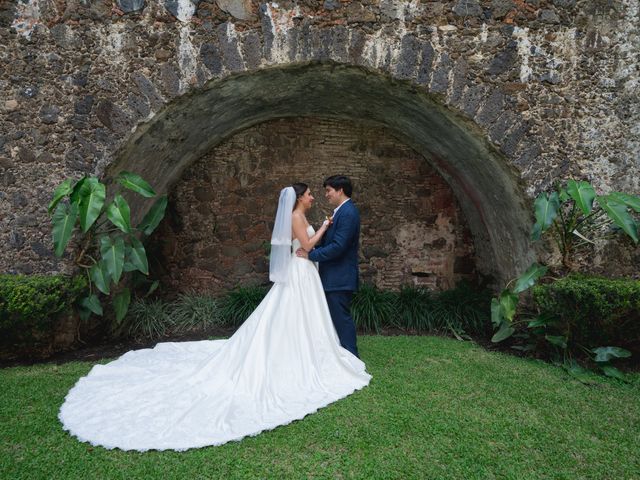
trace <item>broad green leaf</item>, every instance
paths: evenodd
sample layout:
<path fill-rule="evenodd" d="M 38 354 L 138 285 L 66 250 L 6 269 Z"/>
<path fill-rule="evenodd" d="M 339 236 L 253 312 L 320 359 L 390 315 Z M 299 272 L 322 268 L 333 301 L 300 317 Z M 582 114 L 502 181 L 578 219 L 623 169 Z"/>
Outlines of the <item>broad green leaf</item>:
<path fill-rule="evenodd" d="M 85 181 L 80 193 L 80 224 L 83 232 L 87 232 L 88 230 L 98 218 L 104 205 L 106 193 L 105 185 L 99 182 L 94 176 Z"/>
<path fill-rule="evenodd" d="M 108 219 L 116 226 L 125 233 L 131 233 L 130 212 L 130 207 L 122 195 L 117 194 L 112 202 L 108 206 L 106 211 Z"/>
<path fill-rule="evenodd" d="M 568 191 L 564 188 L 561 188 L 559 192 L 559 200 L 562 202 L 564 202 L 570 199 L 571 198 L 567 192 Z"/>
<path fill-rule="evenodd" d="M 152 187 L 140 176 L 134 173 L 123 171 L 117 176 L 116 181 L 118 182 L 126 188 L 136 192 L 145 197 L 150 198 L 155 196 L 156 194 Z"/>
<path fill-rule="evenodd" d="M 526 290 L 535 284 L 537 280 L 545 274 L 547 270 L 546 266 L 539 265 L 538 263 L 533 263 L 517 280 L 514 289 L 514 293 L 520 293 Z"/>
<path fill-rule="evenodd" d="M 565 349 L 567 346 L 566 342 L 567 338 L 563 336 L 559 336 L 545 335 L 545 339 L 550 343 L 561 348 Z"/>
<path fill-rule="evenodd" d="M 123 320 L 128 310 L 131 298 L 129 289 L 125 288 L 114 297 L 113 302 L 116 317 L 116 321 L 119 323 Z"/>
<path fill-rule="evenodd" d="M 596 354 L 595 361 L 598 362 L 606 362 L 614 358 L 627 358 L 631 356 L 631 352 L 623 348 L 617 347 L 607 346 L 609 347 L 601 347 L 593 349 L 592 352 Z"/>
<path fill-rule="evenodd" d="M 552 224 L 554 219 L 557 217 L 560 204 L 557 192 L 554 192 L 549 195 L 543 191 L 536 199 L 534 205 L 536 221 L 533 228 L 531 237 L 534 241 L 540 239 L 541 234 L 549 228 Z"/>
<path fill-rule="evenodd" d="M 597 382 L 595 382 L 593 373 L 580 366 L 580 365 L 574 362 L 563 366 L 566 371 L 573 377 L 582 383 L 587 384 L 593 384 Z"/>
<path fill-rule="evenodd" d="M 636 212 L 640 213 L 640 197 L 619 192 L 612 192 L 609 196 L 620 203 L 624 203 L 625 204 Z"/>
<path fill-rule="evenodd" d="M 517 345 L 511 346 L 512 349 L 524 352 L 526 352 L 534 350 L 536 346 L 535 344 L 527 344 L 523 346 L 519 345 Z"/>
<path fill-rule="evenodd" d="M 505 289 L 501 294 L 499 299 L 501 308 L 501 312 L 504 317 L 508 322 L 512 321 L 515 314 L 518 301 L 518 296 L 508 289 Z"/>
<path fill-rule="evenodd" d="M 491 340 L 492 342 L 497 343 L 504 340 L 509 337 L 514 333 L 515 329 L 511 327 L 509 323 L 503 322 L 497 332 L 493 336 Z"/>
<path fill-rule="evenodd" d="M 126 257 L 127 261 L 133 265 L 137 270 L 146 275 L 149 273 L 148 267 L 148 263 L 145 249 L 142 243 L 135 237 L 131 237 L 132 246 L 127 248 L 126 253 Z"/>
<path fill-rule="evenodd" d="M 52 218 L 52 230 L 55 255 L 61 257 L 71 237 L 78 215 L 78 205 L 73 203 L 69 205 L 60 202 L 57 206 Z"/>
<path fill-rule="evenodd" d="M 123 239 L 120 237 L 116 237 L 115 242 L 108 236 L 104 236 L 100 238 L 100 249 L 102 258 L 106 266 L 107 272 L 114 283 L 118 283 L 122 273 L 124 265 L 125 247 Z"/>
<path fill-rule="evenodd" d="M 491 303 L 491 319 L 492 323 L 496 328 L 503 322 L 504 318 L 502 313 L 502 309 L 498 298 L 492 298 Z"/>
<path fill-rule="evenodd" d="M 596 198 L 600 205 L 605 211 L 614 223 L 617 225 L 637 244 L 639 240 L 638 235 L 638 228 L 634 220 L 627 209 L 627 205 L 616 200 L 615 197 L 609 196 L 600 196 Z"/>
<path fill-rule="evenodd" d="M 137 271 L 138 269 L 137 267 L 130 262 L 126 260 L 125 261 L 123 267 L 123 272 L 128 272 Z M 129 255 L 129 251 L 131 247 L 127 246 L 125 249 L 125 260 Z"/>
<path fill-rule="evenodd" d="M 531 320 L 528 324 L 528 328 L 535 328 L 545 326 L 545 327 L 551 324 L 555 323 L 556 319 L 552 316 L 547 314 L 540 314 Z"/>
<path fill-rule="evenodd" d="M 81 306 L 85 309 L 89 310 L 95 314 L 101 316 L 103 315 L 103 309 L 101 304 L 96 294 L 92 294 L 87 297 L 83 298 L 80 302 Z"/>
<path fill-rule="evenodd" d="M 145 296 L 147 296 L 151 294 L 157 289 L 159 285 L 159 281 L 157 280 L 155 280 L 151 285 Z"/>
<path fill-rule="evenodd" d="M 72 189 L 72 191 L 70 195 L 70 199 L 71 203 L 77 203 L 79 204 L 82 192 L 83 192 L 85 183 L 87 183 L 90 177 L 84 176 L 76 182 Z"/>
<path fill-rule="evenodd" d="M 574 180 L 569 180 L 567 184 L 567 192 L 576 203 L 576 204 L 586 216 L 592 211 L 593 202 L 596 196 L 596 192 L 589 182 L 583 181 L 577 182 Z"/>
<path fill-rule="evenodd" d="M 627 382 L 626 376 L 619 370 L 611 365 L 605 364 L 604 365 L 600 365 L 600 367 L 606 376 L 610 377 L 615 378 L 624 382 Z"/>
<path fill-rule="evenodd" d="M 82 321 L 87 321 L 90 317 L 92 312 L 88 309 L 81 306 L 78 307 L 78 312 L 79 316 Z"/>
<path fill-rule="evenodd" d="M 71 188 L 72 179 L 66 179 L 58 186 L 54 192 L 51 202 L 48 207 L 48 212 L 50 215 L 61 200 L 72 192 L 72 186 Z"/>
<path fill-rule="evenodd" d="M 107 269 L 103 262 L 98 263 L 93 265 L 90 270 L 90 277 L 92 281 L 101 292 L 108 295 L 110 291 L 109 284 L 110 286 L 110 277 L 108 273 Z"/>
<path fill-rule="evenodd" d="M 168 201 L 167 196 L 165 195 L 158 199 L 147 213 L 137 228 L 143 232 L 147 236 L 151 234 L 159 224 L 164 216 Z"/>

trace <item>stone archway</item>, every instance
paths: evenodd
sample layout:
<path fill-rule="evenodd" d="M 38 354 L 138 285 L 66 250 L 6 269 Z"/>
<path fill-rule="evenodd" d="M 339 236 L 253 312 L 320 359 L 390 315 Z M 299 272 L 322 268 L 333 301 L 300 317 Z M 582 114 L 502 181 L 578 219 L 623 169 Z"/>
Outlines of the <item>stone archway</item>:
<path fill-rule="evenodd" d="M 388 78 L 359 67 L 322 63 L 317 63 L 281 68 L 272 68 L 211 81 L 201 90 L 177 99 L 150 122 L 141 126 L 123 147 L 107 173 L 113 174 L 122 169 L 135 170 L 153 181 L 160 191 L 165 192 L 177 182 L 185 168 L 222 140 L 245 128 L 271 119 L 298 116 L 318 116 L 364 120 L 390 129 L 408 145 L 422 154 L 445 179 L 457 196 L 474 238 L 479 270 L 502 282 L 518 274 L 532 258 L 528 237 L 530 219 L 526 199 L 515 173 L 507 165 L 503 158 L 484 138 L 473 124 L 450 111 L 410 84 Z"/>

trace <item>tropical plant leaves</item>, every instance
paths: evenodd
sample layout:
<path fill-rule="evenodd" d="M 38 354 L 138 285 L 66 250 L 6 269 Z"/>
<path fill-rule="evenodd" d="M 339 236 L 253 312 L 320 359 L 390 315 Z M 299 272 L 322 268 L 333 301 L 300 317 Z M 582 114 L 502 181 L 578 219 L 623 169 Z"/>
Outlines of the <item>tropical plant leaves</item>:
<path fill-rule="evenodd" d="M 58 203 L 52 218 L 53 227 L 52 230 L 55 256 L 61 257 L 70 239 L 78 217 L 78 205 L 74 203 L 69 205 L 62 203 Z"/>
<path fill-rule="evenodd" d="M 497 328 L 504 320 L 502 312 L 502 308 L 498 298 L 492 298 L 491 303 L 491 320 L 493 325 Z"/>
<path fill-rule="evenodd" d="M 491 340 L 492 342 L 497 343 L 504 340 L 509 337 L 514 333 L 515 329 L 507 322 L 503 322 L 497 332 L 493 336 Z"/>
<path fill-rule="evenodd" d="M 552 224 L 554 220 L 557 216 L 560 205 L 559 197 L 557 192 L 552 192 L 550 195 L 543 191 L 535 200 L 534 206 L 536 221 L 533 228 L 531 236 L 532 240 L 538 240 L 543 232 L 547 230 Z"/>
<path fill-rule="evenodd" d="M 607 362 L 613 358 L 627 358 L 631 356 L 631 352 L 623 348 L 617 347 L 607 346 L 609 347 L 601 347 L 591 350 L 597 356 L 593 359 L 597 362 Z"/>
<path fill-rule="evenodd" d="M 513 290 L 514 293 L 520 293 L 526 290 L 535 284 L 537 280 L 545 274 L 548 268 L 537 263 L 534 263 L 517 279 L 516 284 Z"/>
<path fill-rule="evenodd" d="M 80 191 L 79 206 L 80 220 L 80 224 L 83 232 L 86 233 L 99 216 L 104 205 L 106 194 L 105 184 L 100 183 L 96 177 L 90 177 L 85 180 Z"/>
<path fill-rule="evenodd" d="M 504 318 L 510 322 L 512 321 L 515 314 L 518 301 L 518 296 L 514 293 L 508 289 L 504 289 L 499 298 L 500 308 L 501 306 L 501 312 Z"/>
<path fill-rule="evenodd" d="M 566 191 L 585 215 L 589 215 L 592 210 L 593 202 L 596 196 L 595 190 L 589 182 L 583 181 L 577 182 L 574 180 L 568 180 Z"/>
<path fill-rule="evenodd" d="M 588 385 L 596 383 L 593 373 L 574 362 L 566 364 L 563 367 L 567 373 L 582 383 Z"/>
<path fill-rule="evenodd" d="M 107 271 L 114 283 L 118 283 L 122 274 L 124 264 L 125 248 L 124 242 L 122 238 L 118 236 L 113 242 L 111 237 L 107 236 L 100 237 L 100 250 L 103 261 Z"/>
<path fill-rule="evenodd" d="M 567 349 L 567 338 L 563 336 L 562 336 L 545 335 L 545 339 L 550 343 L 563 349 Z"/>
<path fill-rule="evenodd" d="M 89 177 L 85 176 L 78 180 L 75 184 L 72 189 L 70 196 L 70 203 L 79 203 L 82 191 L 83 191 L 84 184 L 88 181 Z"/>
<path fill-rule="evenodd" d="M 136 237 L 131 237 L 132 246 L 127 246 L 126 253 L 125 271 L 132 271 L 128 269 L 132 267 L 137 270 L 146 275 L 149 273 L 148 262 L 145 249 L 142 243 Z"/>
<path fill-rule="evenodd" d="M 116 319 L 116 322 L 119 323 L 124 319 L 128 310 L 131 298 L 131 294 L 129 289 L 125 288 L 114 297 L 113 302 Z"/>
<path fill-rule="evenodd" d="M 610 377 L 615 378 L 624 382 L 628 382 L 625 376 L 621 371 L 616 368 L 612 366 L 607 364 L 602 364 L 604 365 L 600 365 L 600 367 L 606 376 Z"/>
<path fill-rule="evenodd" d="M 97 263 L 92 266 L 89 272 L 90 277 L 92 281 L 101 292 L 107 295 L 110 293 L 110 282 L 111 278 L 103 261 Z"/>
<path fill-rule="evenodd" d="M 119 174 L 115 180 L 126 188 L 131 190 L 145 197 L 150 198 L 155 196 L 156 194 L 152 187 L 140 176 L 134 173 L 123 171 L 119 173 Z"/>
<path fill-rule="evenodd" d="M 624 203 L 628 207 L 632 209 L 638 213 L 640 213 L 640 197 L 626 193 L 614 192 L 608 196 L 620 203 Z"/>
<path fill-rule="evenodd" d="M 548 314 L 543 313 L 531 319 L 528 324 L 528 328 L 532 328 L 545 327 L 552 324 L 556 322 L 556 318 Z"/>
<path fill-rule="evenodd" d="M 58 204 L 63 198 L 71 193 L 73 189 L 72 189 L 71 185 L 73 181 L 72 179 L 66 179 L 58 186 L 54 192 L 52 199 L 48 207 L 48 213 L 51 214 L 54 210 Z"/>
<path fill-rule="evenodd" d="M 130 208 L 127 202 L 121 194 L 117 194 L 107 208 L 106 212 L 107 214 L 107 218 L 116 226 L 125 233 L 131 233 L 130 212 Z"/>
<path fill-rule="evenodd" d="M 598 202 L 614 223 L 618 226 L 637 244 L 639 240 L 638 237 L 638 227 L 633 218 L 627 210 L 627 205 L 617 200 L 615 196 L 610 195 L 597 197 Z"/>
<path fill-rule="evenodd" d="M 101 304 L 96 294 L 92 294 L 80 300 L 80 305 L 84 308 L 94 313 L 94 314 L 102 316 L 103 314 L 103 309 Z"/>
<path fill-rule="evenodd" d="M 137 228 L 143 232 L 147 236 L 151 234 L 159 224 L 164 216 L 168 201 L 167 196 L 163 195 L 162 197 L 158 198 L 139 224 Z"/>

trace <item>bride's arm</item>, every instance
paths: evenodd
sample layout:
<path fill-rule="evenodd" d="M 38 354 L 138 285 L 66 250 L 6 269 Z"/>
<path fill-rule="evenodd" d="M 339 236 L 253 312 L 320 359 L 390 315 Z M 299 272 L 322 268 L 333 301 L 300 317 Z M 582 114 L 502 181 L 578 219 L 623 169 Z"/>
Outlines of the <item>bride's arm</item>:
<path fill-rule="evenodd" d="M 320 240 L 328 228 L 329 222 L 325 221 L 317 232 L 311 237 L 308 235 L 306 226 L 304 216 L 298 212 L 294 212 L 292 215 L 292 226 L 294 238 L 297 238 L 300 242 L 302 248 L 308 252 L 314 248 L 314 247 Z"/>

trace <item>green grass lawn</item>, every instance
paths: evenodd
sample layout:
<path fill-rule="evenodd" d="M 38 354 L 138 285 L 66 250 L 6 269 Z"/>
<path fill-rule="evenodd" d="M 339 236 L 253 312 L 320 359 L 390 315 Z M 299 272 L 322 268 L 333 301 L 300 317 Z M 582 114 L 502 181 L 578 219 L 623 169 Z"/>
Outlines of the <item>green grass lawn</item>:
<path fill-rule="evenodd" d="M 92 368 L 90 363 L 49 364 L 0 370 L 0 479 L 31 479 L 242 478 L 400 478 L 623 479 L 640 478 L 640 374 L 630 375 L 630 385 L 597 376 L 594 385 L 584 385 L 567 376 L 562 369 L 540 362 L 485 351 L 471 343 L 436 337 L 364 337 L 359 342 L 362 356 L 373 378 L 370 386 L 293 424 L 222 446 L 178 452 L 156 452 L 138 453 L 104 449 L 79 442 L 62 430 L 56 414 L 69 388 Z"/>

